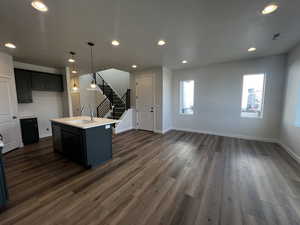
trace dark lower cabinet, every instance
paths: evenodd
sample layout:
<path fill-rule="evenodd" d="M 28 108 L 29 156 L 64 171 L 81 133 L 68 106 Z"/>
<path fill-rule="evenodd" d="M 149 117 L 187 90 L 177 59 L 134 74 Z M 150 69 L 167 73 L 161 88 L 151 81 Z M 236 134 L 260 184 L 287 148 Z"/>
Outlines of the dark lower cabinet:
<path fill-rule="evenodd" d="M 28 118 L 24 119 L 20 119 L 21 129 L 22 136 L 22 140 L 24 145 L 36 143 L 39 141 L 39 135 L 37 118 Z"/>
<path fill-rule="evenodd" d="M 0 149 L 0 210 L 5 208 L 6 205 L 8 200 L 8 195 L 6 183 L 5 176 L 4 167 L 2 159 L 2 149 Z"/>
<path fill-rule="evenodd" d="M 111 159 L 112 159 L 112 125 L 102 126 L 87 129 L 83 129 L 62 124 L 54 122 L 52 122 L 52 130 L 53 142 L 54 150 L 64 155 L 73 161 L 78 163 L 88 168 L 95 167 Z"/>

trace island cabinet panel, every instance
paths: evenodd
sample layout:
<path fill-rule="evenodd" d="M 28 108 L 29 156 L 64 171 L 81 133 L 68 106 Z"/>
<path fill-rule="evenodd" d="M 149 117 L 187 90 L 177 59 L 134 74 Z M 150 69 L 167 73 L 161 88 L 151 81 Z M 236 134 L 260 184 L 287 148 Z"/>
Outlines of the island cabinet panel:
<path fill-rule="evenodd" d="M 86 164 L 86 159 L 84 152 L 84 147 L 82 143 L 82 139 L 83 137 L 80 131 L 79 133 L 72 131 L 73 130 L 63 128 L 61 131 L 62 141 L 62 149 L 63 153 L 67 156 L 72 160 L 78 163 L 81 163 Z"/>
<path fill-rule="evenodd" d="M 53 144 L 55 151 L 60 153 L 66 156 L 71 160 L 76 162 L 88 168 L 95 167 L 111 159 L 112 159 L 112 125 L 106 125 L 85 129 L 78 128 L 54 122 L 52 122 Z"/>
<path fill-rule="evenodd" d="M 112 159 L 112 125 L 105 125 L 97 127 L 93 128 L 87 129 L 85 131 L 86 135 L 84 140 L 88 150 L 87 153 L 87 162 L 88 160 L 90 166 L 93 167 L 104 163 L 111 159 Z"/>
<path fill-rule="evenodd" d="M 61 131 L 61 127 L 52 123 L 52 131 L 53 137 L 52 135 L 53 141 L 53 146 L 54 150 L 58 152 L 62 152 L 62 146 Z"/>

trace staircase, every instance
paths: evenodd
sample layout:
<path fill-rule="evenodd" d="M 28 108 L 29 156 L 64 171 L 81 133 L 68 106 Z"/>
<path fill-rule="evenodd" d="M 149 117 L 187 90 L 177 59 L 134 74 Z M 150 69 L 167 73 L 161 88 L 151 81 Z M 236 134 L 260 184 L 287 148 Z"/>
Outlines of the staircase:
<path fill-rule="evenodd" d="M 114 91 L 112 87 L 105 81 L 99 73 L 95 73 L 97 74 L 94 74 L 94 78 L 98 87 L 100 88 L 105 96 L 105 99 L 98 105 L 97 110 L 97 117 L 104 117 L 110 112 L 112 113 L 106 118 L 109 118 L 119 120 L 125 111 L 130 108 L 130 89 L 127 90 L 122 97 L 119 96 L 116 91 Z"/>

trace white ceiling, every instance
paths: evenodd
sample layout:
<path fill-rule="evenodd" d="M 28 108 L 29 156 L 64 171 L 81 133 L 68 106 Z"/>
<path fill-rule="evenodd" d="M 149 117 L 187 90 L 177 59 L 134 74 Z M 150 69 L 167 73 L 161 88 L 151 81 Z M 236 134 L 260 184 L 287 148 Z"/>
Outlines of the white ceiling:
<path fill-rule="evenodd" d="M 90 41 L 95 42 L 95 64 L 98 70 L 113 67 L 128 71 L 132 70 L 130 66 L 136 64 L 142 69 L 162 65 L 174 69 L 199 66 L 214 63 L 247 58 L 277 54 L 286 52 L 300 40 L 300 31 L 299 27 L 300 15 L 299 11 L 300 5 L 300 0 L 276 1 L 280 6 L 279 10 L 270 15 L 264 16 L 259 13 L 270 1 L 262 0 L 123 0 L 43 0 L 49 8 L 48 13 L 41 13 L 32 8 L 29 0 L 0 0 L 0 51 L 6 51 L 13 55 L 19 61 L 53 67 L 63 67 L 67 64 L 68 52 L 75 51 L 81 71 L 87 71 L 89 67 L 89 49 L 85 42 Z M 4 42 L 12 42 L 17 45 L 17 49 L 13 50 L 3 48 Z M 158 47 L 156 43 L 158 39 L 164 39 L 168 42 L 166 47 Z M 111 39 L 118 39 L 121 43 L 120 47 L 111 47 Z M 282 33 L 277 41 L 272 41 L 272 35 L 278 32 Z M 254 45 L 258 50 L 254 53 L 248 53 L 247 48 Z M 188 60 L 188 64 L 180 64 L 183 59 Z"/>

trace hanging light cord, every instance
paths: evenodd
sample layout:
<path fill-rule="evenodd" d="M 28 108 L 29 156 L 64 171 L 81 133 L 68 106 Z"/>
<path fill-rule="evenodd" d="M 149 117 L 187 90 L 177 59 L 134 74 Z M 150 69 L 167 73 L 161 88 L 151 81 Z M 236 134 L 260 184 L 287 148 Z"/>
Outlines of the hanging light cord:
<path fill-rule="evenodd" d="M 93 75 L 93 66 L 94 68 L 93 61 L 93 48 L 92 50 L 93 46 L 91 46 L 91 72 Z"/>

